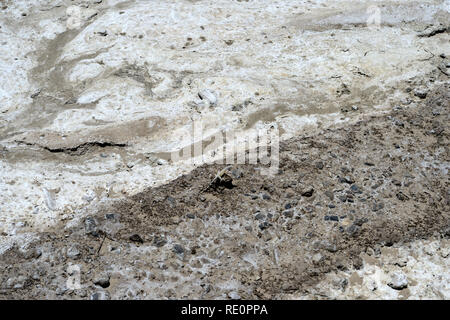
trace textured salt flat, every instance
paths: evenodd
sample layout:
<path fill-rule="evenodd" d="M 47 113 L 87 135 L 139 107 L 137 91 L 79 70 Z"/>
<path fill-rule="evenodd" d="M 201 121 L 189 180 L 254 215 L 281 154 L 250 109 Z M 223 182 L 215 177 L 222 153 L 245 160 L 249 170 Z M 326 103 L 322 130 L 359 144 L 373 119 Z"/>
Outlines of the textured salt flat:
<path fill-rule="evenodd" d="M 264 0 L 242 1 L 112 1 L 17 1 L 1 1 L 0 18 L 0 236 L 1 248 L 9 248 L 10 243 L 28 241 L 23 233 L 51 230 L 67 223 L 100 204 L 134 195 L 148 187 L 162 185 L 215 158 L 212 154 L 193 160 L 171 161 L 166 156 L 193 143 L 190 135 L 193 122 L 203 124 L 203 139 L 218 132 L 236 132 L 239 137 L 251 136 L 255 129 L 266 130 L 277 128 L 282 141 L 328 128 L 347 126 L 370 114 L 381 114 L 410 99 L 407 84 L 410 79 L 426 79 L 442 63 L 439 54 L 450 55 L 448 28 L 450 6 L 448 1 L 270 1 Z M 380 14 L 380 25 L 366 25 L 377 9 Z"/>

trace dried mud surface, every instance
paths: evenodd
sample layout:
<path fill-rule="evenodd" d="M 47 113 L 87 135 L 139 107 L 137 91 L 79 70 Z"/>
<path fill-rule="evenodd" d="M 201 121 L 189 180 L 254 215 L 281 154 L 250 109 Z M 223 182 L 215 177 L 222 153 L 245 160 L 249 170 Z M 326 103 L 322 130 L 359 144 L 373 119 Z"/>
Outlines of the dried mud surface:
<path fill-rule="evenodd" d="M 172 299 L 177 298 L 278 299 L 446 299 L 450 298 L 449 247 L 449 152 L 448 148 L 450 47 L 450 5 L 448 1 L 265 0 L 0 0 L 0 299 Z M 186 147 L 213 145 L 208 138 L 217 133 L 235 133 L 240 142 L 254 138 L 254 132 L 278 131 L 281 140 L 280 171 L 273 177 L 261 175 L 262 164 L 228 166 L 216 162 L 222 144 L 199 157 L 175 160 L 171 156 Z M 193 123 L 201 124 L 203 136 L 197 139 L 191 136 Z M 379 24 L 368 23 L 379 11 Z M 222 179 L 213 181 L 219 172 Z"/>
<path fill-rule="evenodd" d="M 334 128 L 313 131 L 283 142 L 280 149 L 280 171 L 273 177 L 261 175 L 258 166 L 235 165 L 224 173 L 228 183 L 210 185 L 217 173 L 226 167 L 222 164 L 204 165 L 166 184 L 114 202 L 108 202 L 80 213 L 75 218 L 40 233 L 24 247 L 14 246 L 2 253 L 0 261 L 0 298 L 119 299 L 227 298 L 231 299 L 372 298 L 449 298 L 448 252 L 450 232 L 449 135 L 450 87 L 447 75 L 437 71 L 424 79 L 416 79 L 403 84 L 410 97 L 402 104 L 393 106 L 384 114 L 362 116 L 356 123 Z M 382 278 L 376 287 L 366 286 L 361 272 L 373 265 L 392 265 L 386 272 L 403 273 L 408 283 L 392 284 Z M 409 268 L 419 261 L 426 263 L 433 256 L 444 272 L 425 265 L 424 270 L 433 274 L 432 279 L 422 281 Z M 67 279 L 76 276 L 67 270 L 69 265 L 78 265 L 81 271 L 81 289 L 67 289 Z M 426 94 L 418 94 L 418 88 L 430 88 Z M 429 248 L 422 256 L 420 248 Z M 384 296 L 376 296 L 376 292 L 385 292 Z"/>

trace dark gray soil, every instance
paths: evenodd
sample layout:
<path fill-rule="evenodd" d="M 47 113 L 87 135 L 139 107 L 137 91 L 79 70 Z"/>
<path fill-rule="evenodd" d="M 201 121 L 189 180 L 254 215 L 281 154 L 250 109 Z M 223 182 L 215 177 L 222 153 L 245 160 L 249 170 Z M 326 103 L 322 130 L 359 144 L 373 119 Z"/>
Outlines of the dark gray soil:
<path fill-rule="evenodd" d="M 389 113 L 365 118 L 352 125 L 294 138 L 281 144 L 279 173 L 274 177 L 261 176 L 256 165 L 235 165 L 225 173 L 228 183 L 210 185 L 217 173 L 226 166 L 218 164 L 202 166 L 166 185 L 149 189 L 124 200 L 106 205 L 73 225 L 43 234 L 29 248 L 13 248 L 0 257 L 0 298 L 50 298 L 65 299 L 108 298 L 225 298 L 264 299 L 275 298 L 284 293 L 304 293 L 332 270 L 361 267 L 360 254 L 370 248 L 377 250 L 381 247 L 435 236 L 450 237 L 449 138 L 450 85 L 443 85 L 425 94 L 415 94 L 415 90 L 421 83 L 411 83 L 409 102 L 392 108 Z M 68 264 L 80 265 L 81 271 L 81 288 L 74 290 L 66 287 Z"/>

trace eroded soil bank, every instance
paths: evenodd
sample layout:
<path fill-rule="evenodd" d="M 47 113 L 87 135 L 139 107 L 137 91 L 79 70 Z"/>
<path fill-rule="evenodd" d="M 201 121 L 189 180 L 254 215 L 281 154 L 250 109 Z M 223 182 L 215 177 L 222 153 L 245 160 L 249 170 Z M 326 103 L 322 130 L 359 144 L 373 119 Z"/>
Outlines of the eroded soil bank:
<path fill-rule="evenodd" d="M 450 1 L 256 0 L 102 0 L 0 0 L 0 298 L 55 299 L 249 298 L 344 298 L 420 298 L 449 299 L 449 165 L 448 132 L 450 52 Z M 186 147 L 208 144 L 204 136 L 233 132 L 244 140 L 256 131 L 269 132 L 277 129 L 281 143 L 279 172 L 273 177 L 261 175 L 262 165 L 235 165 L 230 168 L 214 162 L 222 144 L 200 159 L 175 160 L 167 156 Z M 194 122 L 203 126 L 203 138 L 193 141 L 190 134 Z M 224 179 L 219 185 L 211 184 L 219 171 Z"/>
<path fill-rule="evenodd" d="M 296 137 L 282 143 L 280 153 L 280 170 L 274 178 L 260 175 L 257 165 L 236 165 L 225 172 L 232 184 L 208 186 L 224 165 L 205 165 L 165 185 L 148 189 L 129 198 L 101 205 L 95 212 L 84 212 L 72 220 L 39 235 L 26 247 L 13 247 L 3 253 L 0 261 L 2 298 L 66 298 L 75 299 L 140 298 L 241 298 L 245 299 L 290 298 L 444 298 L 450 297 L 448 266 L 450 228 L 449 219 L 450 210 L 448 130 L 450 102 L 450 85 L 438 85 L 421 98 L 414 95 L 414 88 L 426 85 L 422 80 L 409 83 L 410 99 L 383 115 L 365 117 L 351 125 Z M 67 268 L 76 264 L 81 270 L 81 288 L 73 290 L 67 288 L 67 279 L 76 276 Z M 428 75 L 434 81 L 442 80 L 442 73 Z"/>

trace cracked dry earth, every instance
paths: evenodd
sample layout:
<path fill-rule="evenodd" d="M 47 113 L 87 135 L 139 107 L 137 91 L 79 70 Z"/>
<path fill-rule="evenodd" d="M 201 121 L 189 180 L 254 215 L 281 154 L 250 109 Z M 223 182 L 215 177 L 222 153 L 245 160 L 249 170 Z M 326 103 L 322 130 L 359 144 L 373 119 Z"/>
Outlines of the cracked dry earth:
<path fill-rule="evenodd" d="M 1 0 L 0 11 L 0 299 L 449 299 L 450 211 L 449 167 L 450 49 L 448 1 L 213 1 L 9 1 Z M 260 173 L 264 165 L 227 165 L 219 163 L 214 151 L 197 158 L 174 161 L 168 155 L 196 142 L 205 143 L 213 133 L 234 131 L 238 137 L 250 137 L 253 129 L 280 131 L 280 168 L 273 178 Z M 189 135 L 193 120 L 202 123 L 204 140 L 192 141 Z M 371 4 L 379 8 L 381 26 L 366 26 Z M 221 170 L 225 179 L 211 183 Z"/>

